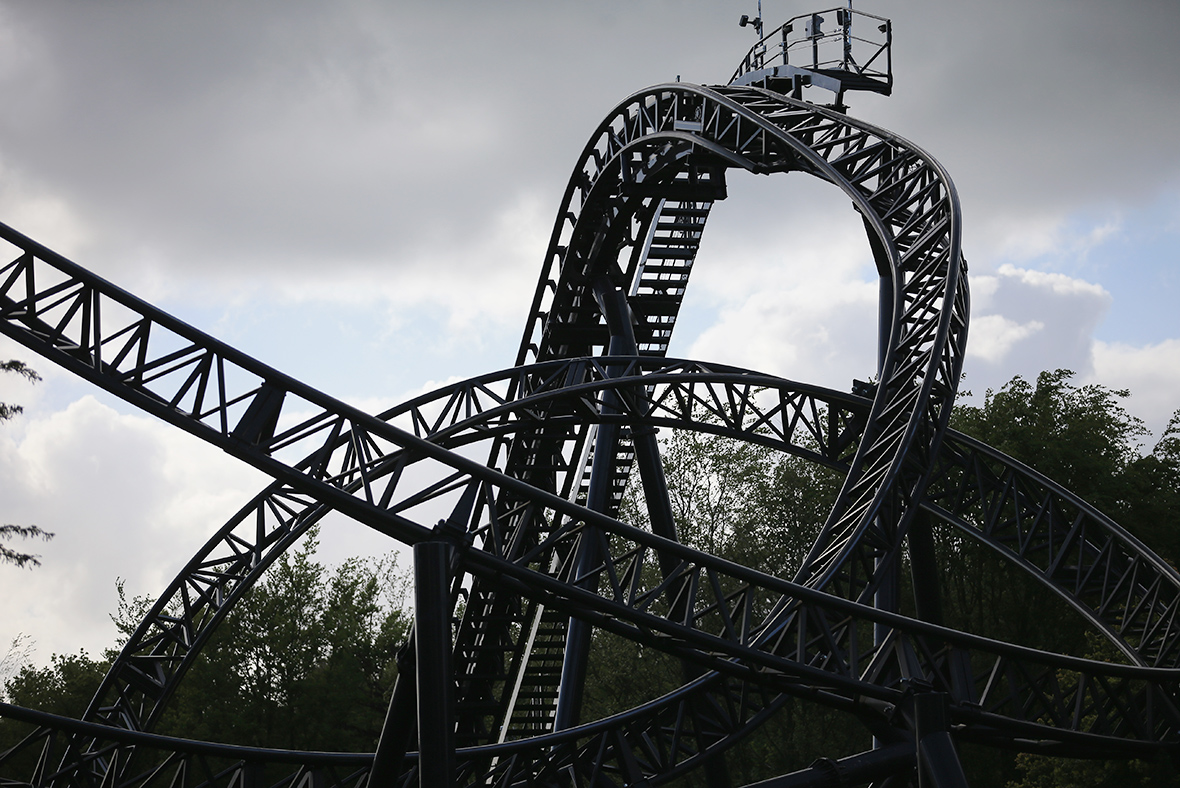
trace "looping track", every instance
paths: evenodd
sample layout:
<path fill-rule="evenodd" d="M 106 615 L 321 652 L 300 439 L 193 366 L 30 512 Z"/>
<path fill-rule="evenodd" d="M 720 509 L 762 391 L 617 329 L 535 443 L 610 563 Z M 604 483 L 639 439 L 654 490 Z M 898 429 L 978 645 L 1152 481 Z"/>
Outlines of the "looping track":
<path fill-rule="evenodd" d="M 69 724 L 8 707 L 0 711 L 42 724 L 27 746 L 45 746 L 36 785 L 116 784 L 230 785 L 264 762 L 285 774 L 276 785 L 359 785 L 366 779 L 372 757 L 251 751 L 152 738 L 146 735 L 211 632 L 275 558 L 329 510 L 339 510 L 408 545 L 439 539 L 439 513 L 461 528 L 459 569 L 468 601 L 453 644 L 460 784 L 565 784 L 571 774 L 590 784 L 658 784 L 713 760 L 793 696 L 856 713 L 877 735 L 903 742 L 912 734 L 898 712 L 918 684 L 946 693 L 956 737 L 1012 747 L 1032 739 L 1061 754 L 1139 753 L 1176 745 L 1180 576 L 1114 524 L 1054 483 L 946 427 L 967 341 L 968 299 L 955 188 L 937 162 L 907 141 L 841 114 L 758 88 L 706 87 L 676 83 L 638 92 L 613 110 L 590 138 L 565 192 L 514 368 L 448 387 L 373 417 L 326 396 L 177 321 L 6 227 L 0 233 L 17 254 L 0 272 L 0 330 L 106 389 L 254 465 L 277 480 L 220 529 L 165 591 L 113 667 L 82 723 Z M 706 221 L 732 167 L 763 174 L 802 170 L 844 190 L 861 216 L 890 298 L 878 383 L 870 400 L 728 368 L 664 359 Z M 661 486 L 655 427 L 710 431 L 810 458 L 844 473 L 842 490 L 805 563 L 792 581 L 740 566 L 679 543 Z M 904 548 L 918 565 L 933 558 L 907 536 L 920 517 L 953 525 L 1054 591 L 1122 652 L 1128 665 L 1100 663 L 991 641 L 873 605 Z M 616 716 L 578 725 L 589 627 L 599 627 L 677 656 L 685 666 L 684 687 Z M 646 490 L 651 531 L 617 521 L 619 501 L 633 466 Z M 416 760 L 406 756 L 401 782 L 417 784 Z M 487 463 L 470 460 L 476 446 L 487 453 Z"/>

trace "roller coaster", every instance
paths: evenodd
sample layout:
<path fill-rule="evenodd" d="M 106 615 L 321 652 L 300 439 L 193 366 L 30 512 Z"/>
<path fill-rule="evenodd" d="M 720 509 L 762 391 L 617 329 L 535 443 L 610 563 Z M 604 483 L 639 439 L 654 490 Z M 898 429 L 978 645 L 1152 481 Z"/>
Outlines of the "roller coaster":
<path fill-rule="evenodd" d="M 88 381 L 270 475 L 272 482 L 213 535 L 165 590 L 127 643 L 80 720 L 0 703 L 0 716 L 30 726 L 24 742 L 0 756 L 0 786 L 290 786 L 729 786 L 725 756 L 787 703 L 802 699 L 852 714 L 872 732 L 872 750 L 808 764 L 759 785 L 966 786 L 956 747 L 963 742 L 1075 757 L 1136 757 L 1175 751 L 1180 738 L 1180 575 L 1119 526 L 1059 484 L 947 426 L 967 344 L 969 301 L 957 191 L 939 162 L 900 136 L 847 115 L 847 91 L 891 92 L 891 22 L 848 7 L 800 16 L 762 35 L 726 85 L 662 84 L 634 93 L 607 114 L 582 151 L 560 205 L 513 367 L 440 388 L 375 416 L 351 407 L 191 327 L 2 224 L 7 263 L 0 270 L 0 331 Z M 275 560 L 324 516 L 336 510 L 414 549 L 414 632 L 402 655 L 386 723 L 374 753 L 301 752 L 233 746 L 157 735 L 152 729 L 213 632 Z M 881 328 L 876 381 L 839 392 L 724 365 L 668 358 L 667 351 L 712 206 L 726 197 L 730 169 L 762 174 L 805 172 L 840 189 L 861 217 L 880 277 Z M 659 429 L 701 431 L 771 447 L 840 472 L 841 490 L 800 570 L 789 580 L 712 555 L 678 539 L 657 437 Z M 944 624 L 932 532 L 948 528 L 1052 592 L 1119 654 L 1118 663 L 991 640 Z M 583 718 L 583 694 L 596 630 L 669 654 L 683 666 L 678 689 L 600 719 Z M 642 488 L 644 527 L 619 520 L 624 491 L 632 476 Z M 898 612 L 902 560 L 912 571 L 912 615 Z M 827 105 L 803 99 L 814 90 L 836 98 Z"/>

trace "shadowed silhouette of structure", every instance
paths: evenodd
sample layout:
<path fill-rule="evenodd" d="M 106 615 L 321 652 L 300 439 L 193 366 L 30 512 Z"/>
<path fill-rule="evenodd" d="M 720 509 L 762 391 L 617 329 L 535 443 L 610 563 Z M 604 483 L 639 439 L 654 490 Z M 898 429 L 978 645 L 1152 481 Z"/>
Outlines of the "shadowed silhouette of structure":
<path fill-rule="evenodd" d="M 966 785 L 954 746 L 961 741 L 1066 755 L 1131 757 L 1176 747 L 1180 576 L 1116 524 L 1052 481 L 947 426 L 967 344 L 969 302 L 956 189 L 940 164 L 908 140 L 847 115 L 847 91 L 891 92 L 891 23 L 847 7 L 796 17 L 764 36 L 761 14 L 753 21 L 759 38 L 727 85 L 663 84 L 633 94 L 608 113 L 583 150 L 560 205 L 514 366 L 442 388 L 375 416 L 350 407 L 161 312 L 9 228 L 0 226 L 10 262 L 0 270 L 0 330 L 93 383 L 265 471 L 275 481 L 218 530 L 168 587 L 126 645 L 82 720 L 70 720 L 4 704 L 0 715 L 37 726 L 21 746 L 0 757 L 0 786 L 361 786 L 366 785 L 655 786 L 690 773 L 712 788 L 729 785 L 725 753 L 793 698 L 824 704 L 860 718 L 874 737 L 873 750 L 772 778 L 765 785 Z M 300 753 L 167 738 L 149 732 L 214 629 L 272 562 L 311 526 L 335 509 L 415 549 L 416 621 L 376 754 Z M 715 364 L 665 356 L 712 206 L 726 197 L 729 169 L 765 174 L 803 172 L 840 188 L 861 217 L 880 276 L 879 363 L 875 381 L 845 393 Z M 701 430 L 795 454 L 843 473 L 841 492 L 797 575 L 780 578 L 709 554 L 679 540 L 664 477 L 657 428 Z M 1120 654 L 1121 665 L 1039 650 L 961 632 L 944 622 L 931 531 L 951 528 L 1050 590 Z M 601 719 L 583 719 L 583 694 L 597 628 L 674 656 L 682 665 L 679 689 Z M 618 520 L 624 488 L 638 476 L 650 526 Z M 36 766 L 17 778 L 7 770 L 31 752 Z M 914 600 L 901 604 L 903 556 Z M 813 88 L 835 95 L 827 106 L 804 99 Z"/>

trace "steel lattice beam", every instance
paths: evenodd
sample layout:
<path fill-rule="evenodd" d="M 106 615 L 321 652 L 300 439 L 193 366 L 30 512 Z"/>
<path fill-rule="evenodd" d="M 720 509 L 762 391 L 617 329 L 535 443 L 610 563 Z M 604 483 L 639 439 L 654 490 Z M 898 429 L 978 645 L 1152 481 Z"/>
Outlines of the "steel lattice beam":
<path fill-rule="evenodd" d="M 5 226 L 0 233 L 14 251 L 0 270 L 0 330 L 103 388 L 248 462 L 277 480 L 220 529 L 164 592 L 116 661 L 83 721 L 67 721 L 5 706 L 0 713 L 40 725 L 21 749 L 42 748 L 35 785 L 146 785 L 156 778 L 191 785 L 237 785 L 266 763 L 291 764 L 279 784 L 361 785 L 372 759 L 230 748 L 150 736 L 148 732 L 211 632 L 273 561 L 326 512 L 336 509 L 410 546 L 449 540 L 470 598 L 453 646 L 457 763 L 460 784 L 560 784 L 569 777 L 610 784 L 665 781 L 705 765 L 794 697 L 825 703 L 917 744 L 917 726 L 893 719 L 918 684 L 945 696 L 953 737 L 1009 746 L 1040 739 L 1053 752 L 1137 754 L 1176 746 L 1180 576 L 1116 525 L 1049 480 L 947 427 L 965 348 L 969 306 L 957 195 L 944 169 L 925 152 L 890 132 L 762 87 L 674 84 L 642 90 L 612 109 L 587 143 L 563 196 L 514 368 L 455 384 L 374 416 L 349 407 L 176 320 Z M 865 399 L 725 367 L 664 359 L 712 205 L 726 196 L 725 172 L 732 167 L 758 173 L 805 172 L 841 188 L 863 218 L 878 268 L 886 281 L 880 377 Z M 703 430 L 787 451 L 842 471 L 845 482 L 818 539 L 794 580 L 774 577 L 616 519 L 619 500 L 637 454 L 649 482 L 661 474 L 652 428 Z M 953 525 L 1053 591 L 1122 651 L 1129 664 L 1115 665 L 993 641 L 871 605 L 919 516 Z M 562 694 L 547 665 L 573 631 L 601 628 L 679 657 L 691 679 L 673 693 L 608 718 L 577 726 L 576 701 L 554 721 Z M 573 649 L 564 675 L 577 684 L 586 652 Z M 420 779 L 411 753 L 399 779 L 404 786 Z M 439 511 L 451 512 L 451 530 L 432 528 Z M 912 769 L 912 759 L 889 756 L 890 768 Z M 470 459 L 474 446 L 487 451 L 486 463 Z"/>

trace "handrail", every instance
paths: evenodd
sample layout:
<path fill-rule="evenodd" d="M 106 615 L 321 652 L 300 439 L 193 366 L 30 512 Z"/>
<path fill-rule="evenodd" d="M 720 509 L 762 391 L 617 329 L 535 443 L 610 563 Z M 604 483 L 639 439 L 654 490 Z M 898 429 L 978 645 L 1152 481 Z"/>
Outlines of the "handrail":
<path fill-rule="evenodd" d="M 759 40 L 749 51 L 730 79 L 729 84 L 757 81 L 758 76 L 777 73 L 777 66 L 791 66 L 836 77 L 843 75 L 859 78 L 858 82 L 841 83 L 841 90 L 867 89 L 888 94 L 892 87 L 891 51 L 892 27 L 889 19 L 849 8 L 837 7 L 821 11 L 795 16 Z M 822 28 L 829 22 L 835 22 L 835 27 L 827 31 Z M 854 34 L 854 26 L 857 31 L 874 31 L 865 35 Z M 866 24 L 854 25 L 859 17 Z"/>

